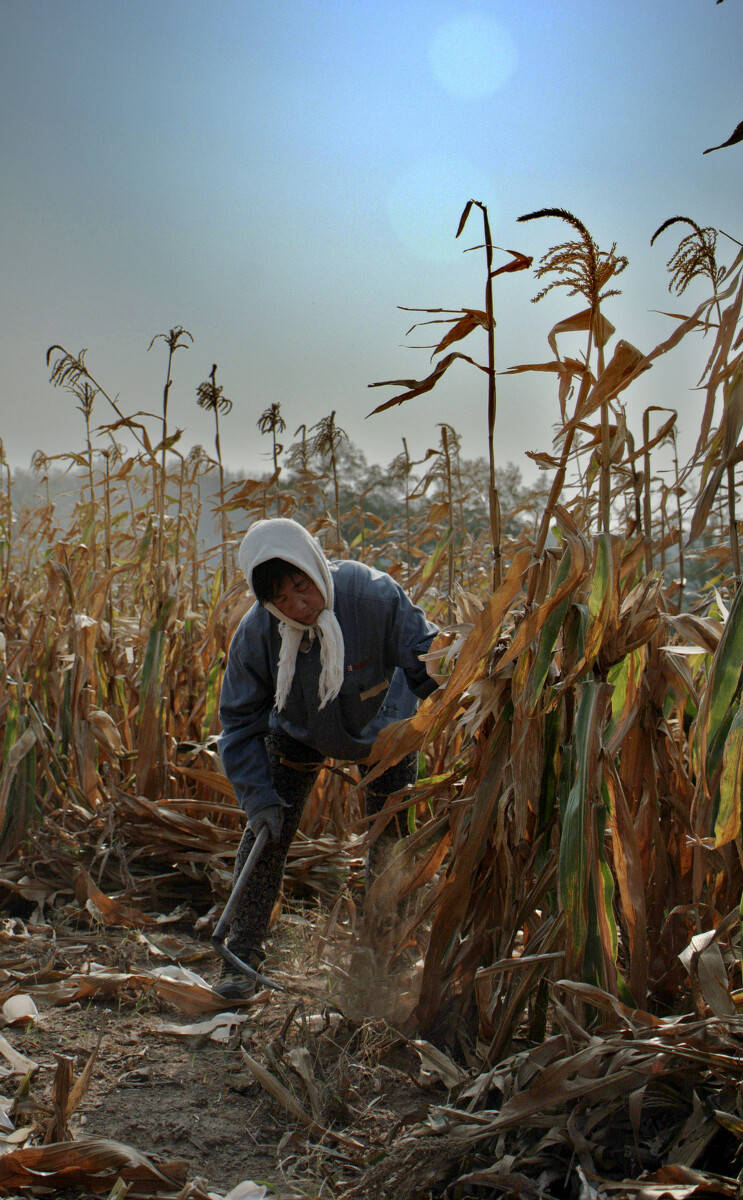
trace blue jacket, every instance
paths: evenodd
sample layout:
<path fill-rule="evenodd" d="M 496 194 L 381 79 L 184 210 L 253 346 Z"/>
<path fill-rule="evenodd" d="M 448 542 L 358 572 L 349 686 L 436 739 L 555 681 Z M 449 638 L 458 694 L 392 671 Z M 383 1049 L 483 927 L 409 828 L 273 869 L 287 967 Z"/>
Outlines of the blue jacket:
<path fill-rule="evenodd" d="M 366 758 L 379 731 L 391 722 L 413 715 L 419 701 L 437 688 L 418 656 L 428 651 L 437 629 L 390 576 L 356 561 L 331 562 L 335 592 L 334 610 L 343 634 L 345 649 L 345 678 L 339 695 L 318 710 L 319 648 L 317 639 L 298 653 L 292 686 L 284 709 L 277 713 L 274 703 L 280 640 L 277 619 L 256 603 L 242 619 L 232 640 L 221 692 L 220 715 L 223 731 L 219 739 L 219 752 L 241 808 L 250 817 L 264 807 L 281 803 L 272 784 L 264 738 L 270 728 L 278 728 L 327 757 L 356 761 Z"/>

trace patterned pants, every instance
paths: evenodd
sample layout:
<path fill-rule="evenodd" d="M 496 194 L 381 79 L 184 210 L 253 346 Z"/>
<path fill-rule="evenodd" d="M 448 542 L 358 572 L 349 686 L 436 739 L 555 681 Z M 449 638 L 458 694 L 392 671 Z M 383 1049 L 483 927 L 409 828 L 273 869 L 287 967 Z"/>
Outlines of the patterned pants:
<path fill-rule="evenodd" d="M 274 788 L 284 804 L 284 822 L 279 842 L 268 841 L 254 868 L 232 921 L 226 943 L 233 953 L 247 961 L 262 958 L 262 945 L 267 931 L 271 913 L 280 889 L 288 850 L 298 828 L 304 806 L 324 760 L 317 752 L 279 731 L 273 731 L 265 738 Z M 417 756 L 414 752 L 383 773 L 365 791 L 366 816 L 373 816 L 381 810 L 390 794 L 417 780 Z M 401 835 L 394 818 L 370 849 L 367 870 L 367 886 L 377 873 L 388 847 Z M 254 844 L 254 836 L 247 825 L 237 851 L 233 879 L 234 886 Z M 369 769 L 361 765 L 362 778 Z"/>

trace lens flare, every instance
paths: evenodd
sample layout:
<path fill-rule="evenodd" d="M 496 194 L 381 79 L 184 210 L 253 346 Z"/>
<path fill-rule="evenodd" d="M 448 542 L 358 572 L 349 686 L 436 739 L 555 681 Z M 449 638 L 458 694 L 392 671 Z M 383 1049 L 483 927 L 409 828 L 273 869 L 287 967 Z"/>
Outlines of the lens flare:
<path fill-rule="evenodd" d="M 441 25 L 433 35 L 429 48 L 429 61 L 434 75 L 442 88 L 459 99 L 474 100 L 484 98 L 503 86 L 515 71 L 518 57 L 514 41 L 509 32 L 492 18 L 472 14 L 456 18 Z"/>

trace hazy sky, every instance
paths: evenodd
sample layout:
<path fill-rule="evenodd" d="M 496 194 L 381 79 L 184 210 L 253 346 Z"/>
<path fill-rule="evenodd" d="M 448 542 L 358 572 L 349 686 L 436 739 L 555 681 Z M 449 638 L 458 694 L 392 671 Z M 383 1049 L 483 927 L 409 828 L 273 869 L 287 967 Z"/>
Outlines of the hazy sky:
<path fill-rule="evenodd" d="M 478 0 L 229 0 L 1 0 L 0 68 L 3 240 L 1 434 L 9 461 L 25 467 L 37 447 L 51 454 L 80 447 L 82 420 L 72 397 L 49 386 L 44 352 L 51 343 L 88 351 L 88 367 L 128 412 L 159 409 L 165 365 L 163 342 L 146 351 L 152 336 L 180 323 L 193 334 L 193 345 L 176 356 L 170 420 L 184 429 L 182 446 L 212 443 L 212 420 L 196 407 L 195 389 L 214 363 L 234 409 L 224 420 L 224 451 L 230 467 L 254 471 L 269 445 L 255 430 L 260 411 L 277 400 L 291 434 L 336 409 L 338 421 L 374 461 L 389 462 L 406 436 L 414 456 L 437 442 L 437 422 L 449 421 L 461 432 L 466 456 L 486 453 L 484 375 L 460 363 L 434 393 L 366 421 L 364 416 L 393 390 L 367 388 L 372 381 L 428 374 L 428 353 L 403 347 L 410 317 L 396 306 L 482 307 L 483 258 L 477 218 L 455 242 L 459 214 L 470 196 L 487 203 L 495 242 L 538 257 L 572 232 L 558 220 L 516 224 L 518 215 L 546 206 L 569 208 L 583 220 L 603 250 L 616 245 L 631 261 L 605 311 L 621 335 L 647 351 L 670 332 L 672 323 L 652 310 L 689 311 L 704 293 L 669 299 L 665 264 L 678 239 L 671 230 L 650 248 L 651 233 L 669 216 L 685 214 L 743 240 L 743 143 L 703 157 L 702 149 L 725 140 L 742 118 L 742 0 L 564 0 Z M 535 306 L 536 282 L 526 272 L 498 280 L 496 349 L 500 368 L 551 357 L 545 338 L 552 324 L 580 307 L 563 292 Z M 549 448 L 558 401 L 543 376 L 500 380 L 496 454 L 535 475 L 523 451 Z M 653 369 L 627 398 L 638 441 L 641 407 L 650 402 L 678 406 L 689 444 L 698 430 L 699 397 L 692 391 L 706 348 L 697 340 L 669 370 Z M 735 247 L 721 237 L 720 258 L 729 263 Z M 97 421 L 112 415 L 99 400 Z M 430 333 L 407 339 L 430 344 Z"/>

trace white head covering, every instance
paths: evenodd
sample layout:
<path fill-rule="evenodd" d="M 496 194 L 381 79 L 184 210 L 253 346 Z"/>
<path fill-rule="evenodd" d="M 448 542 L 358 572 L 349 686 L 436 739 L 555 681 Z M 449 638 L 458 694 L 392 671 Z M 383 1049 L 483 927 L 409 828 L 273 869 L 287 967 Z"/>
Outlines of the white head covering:
<path fill-rule="evenodd" d="M 328 562 L 318 541 L 298 523 L 288 518 L 258 520 L 246 533 L 239 549 L 238 562 L 251 588 L 253 571 L 259 564 L 275 558 L 285 561 L 306 574 L 320 591 L 325 604 L 314 626 L 306 626 L 285 616 L 269 601 L 264 607 L 278 618 L 281 642 L 275 700 L 278 711 L 284 708 L 293 680 L 297 655 L 303 637 L 308 631 L 311 638 L 316 635 L 320 641 L 321 674 L 319 680 L 319 709 L 337 696 L 343 682 L 344 664 L 344 644 L 342 632 L 334 612 L 334 583 Z"/>

